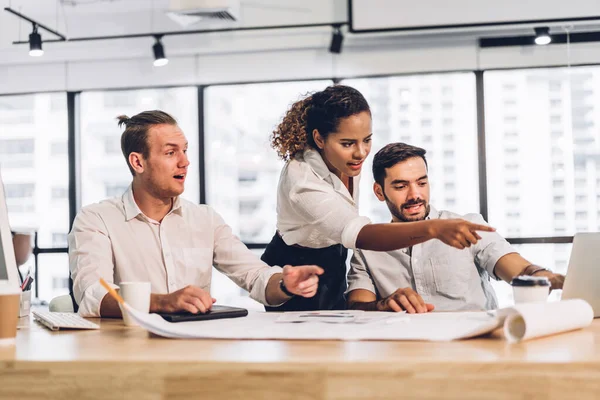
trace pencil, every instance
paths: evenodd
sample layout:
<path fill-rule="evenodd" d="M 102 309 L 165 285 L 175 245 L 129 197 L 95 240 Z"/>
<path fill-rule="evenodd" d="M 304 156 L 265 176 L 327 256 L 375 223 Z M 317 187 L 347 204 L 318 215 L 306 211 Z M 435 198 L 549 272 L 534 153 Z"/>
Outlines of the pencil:
<path fill-rule="evenodd" d="M 111 287 L 101 278 L 100 277 L 100 282 L 103 287 L 108 290 L 109 294 L 116 300 L 120 303 L 123 304 L 125 303 L 122 297 L 118 294 L 116 290 L 115 290 Z"/>

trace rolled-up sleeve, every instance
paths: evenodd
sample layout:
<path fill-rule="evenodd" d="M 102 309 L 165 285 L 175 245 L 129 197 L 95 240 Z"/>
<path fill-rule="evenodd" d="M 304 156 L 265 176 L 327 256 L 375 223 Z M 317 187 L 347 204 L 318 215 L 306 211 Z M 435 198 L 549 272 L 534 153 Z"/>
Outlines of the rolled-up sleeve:
<path fill-rule="evenodd" d="M 369 272 L 365 256 L 361 250 L 354 250 L 350 265 L 350 269 L 348 273 L 348 288 L 346 292 L 347 293 L 357 289 L 364 289 L 376 294 L 376 288 L 372 277 Z"/>
<path fill-rule="evenodd" d="M 477 233 L 482 237 L 471 249 L 475 258 L 476 264 L 481 268 L 485 269 L 491 277 L 498 280 L 498 279 L 494 272 L 495 266 L 499 259 L 505 255 L 508 254 L 517 252 L 503 237 L 496 232 L 488 232 L 478 231 Z M 479 224 L 488 225 L 487 223 L 480 214 L 469 214 L 464 218 L 471 222 Z"/>
<path fill-rule="evenodd" d="M 320 234 L 338 242 L 348 249 L 355 249 L 358 235 L 362 228 L 371 222 L 369 218 L 359 215 L 357 209 L 351 204 L 340 199 L 340 195 L 334 191 L 322 185 L 310 184 L 292 187 L 290 194 L 290 200 L 296 211 L 308 224 L 313 225 Z"/>
<path fill-rule="evenodd" d="M 92 210 L 83 208 L 75 219 L 72 229 L 68 236 L 70 273 L 73 280 L 73 290 L 75 299 L 79 306 L 78 314 L 88 317 L 100 317 L 100 304 L 107 292 L 98 281 L 102 277 L 111 287 L 118 288 L 114 283 L 114 271 L 113 254 L 111 244 L 106 227 L 100 216 Z"/>
<path fill-rule="evenodd" d="M 213 260 L 215 268 L 224 274 L 239 286 L 243 288 L 249 292 L 251 298 L 265 305 L 276 306 L 280 304 L 268 304 L 266 298 L 266 289 L 269 281 L 273 275 L 282 272 L 282 268 L 277 266 L 270 266 L 265 263 L 256 255 L 245 246 L 232 232 L 231 228 L 227 225 L 219 214 L 212 210 L 212 223 L 214 231 L 214 247 Z"/>

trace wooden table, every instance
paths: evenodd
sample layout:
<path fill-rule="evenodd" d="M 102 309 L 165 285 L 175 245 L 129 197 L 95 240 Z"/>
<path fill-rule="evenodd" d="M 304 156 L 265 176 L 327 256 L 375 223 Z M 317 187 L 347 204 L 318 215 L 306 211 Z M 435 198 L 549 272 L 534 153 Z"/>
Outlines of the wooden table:
<path fill-rule="evenodd" d="M 508 344 L 499 330 L 485 338 L 443 343 L 415 342 L 259 341 L 207 340 L 174 340 L 151 337 L 140 328 L 125 328 L 120 320 L 99 320 L 102 330 L 52 332 L 33 322 L 24 321 L 18 333 L 16 346 L 0 347 L 0 399 L 103 399 L 250 399 L 254 398 L 283 399 L 357 399 L 370 398 L 393 399 L 426 398 L 495 399 L 600 398 L 600 320 L 595 320 L 591 328 L 516 344 Z"/>

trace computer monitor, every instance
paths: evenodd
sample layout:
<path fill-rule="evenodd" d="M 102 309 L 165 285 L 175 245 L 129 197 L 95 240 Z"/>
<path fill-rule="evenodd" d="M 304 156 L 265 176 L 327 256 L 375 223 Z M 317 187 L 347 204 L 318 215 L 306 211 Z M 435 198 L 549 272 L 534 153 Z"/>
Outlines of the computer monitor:
<path fill-rule="evenodd" d="M 8 219 L 8 212 L 3 181 L 2 182 L 1 170 L 0 172 L 0 284 L 9 282 L 13 286 L 18 286 L 19 282 L 18 273 L 14 251 L 11 232 Z"/>
<path fill-rule="evenodd" d="M 577 298 L 585 300 L 591 305 L 594 312 L 594 317 L 600 317 L 600 233 L 577 233 L 574 237 L 572 249 L 567 273 L 563 287 L 561 299 L 572 299 Z"/>

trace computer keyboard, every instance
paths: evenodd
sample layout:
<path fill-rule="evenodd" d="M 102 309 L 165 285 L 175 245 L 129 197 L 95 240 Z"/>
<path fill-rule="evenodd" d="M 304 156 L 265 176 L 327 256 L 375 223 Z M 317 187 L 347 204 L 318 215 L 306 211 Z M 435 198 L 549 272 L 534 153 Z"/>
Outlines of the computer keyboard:
<path fill-rule="evenodd" d="M 33 310 L 34 319 L 54 331 L 61 329 L 99 329 L 100 326 L 85 319 L 75 313 L 56 312 Z"/>

